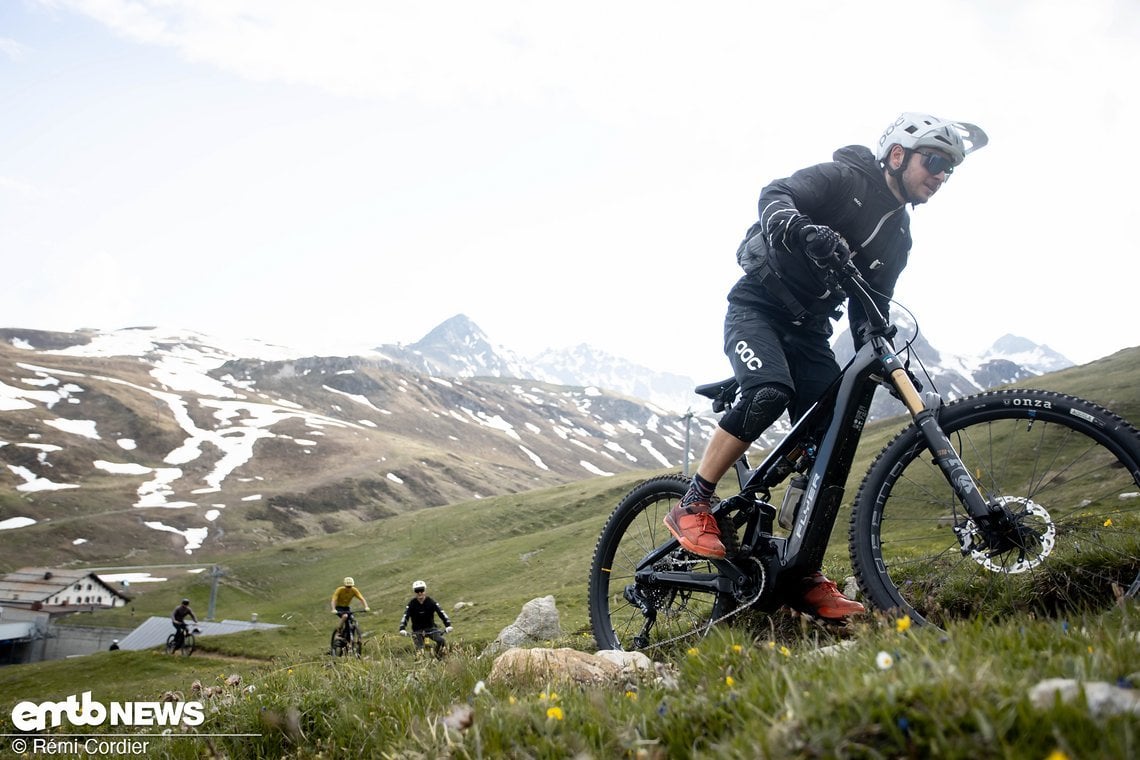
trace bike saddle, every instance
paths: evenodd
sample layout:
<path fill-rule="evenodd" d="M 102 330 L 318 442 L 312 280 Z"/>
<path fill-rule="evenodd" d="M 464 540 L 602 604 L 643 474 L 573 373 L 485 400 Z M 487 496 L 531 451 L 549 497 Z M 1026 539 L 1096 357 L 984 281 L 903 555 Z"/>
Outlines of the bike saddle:
<path fill-rule="evenodd" d="M 713 411 L 719 413 L 728 407 L 734 401 L 739 387 L 735 378 L 729 378 L 719 382 L 700 385 L 693 390 L 699 395 L 713 400 Z"/>

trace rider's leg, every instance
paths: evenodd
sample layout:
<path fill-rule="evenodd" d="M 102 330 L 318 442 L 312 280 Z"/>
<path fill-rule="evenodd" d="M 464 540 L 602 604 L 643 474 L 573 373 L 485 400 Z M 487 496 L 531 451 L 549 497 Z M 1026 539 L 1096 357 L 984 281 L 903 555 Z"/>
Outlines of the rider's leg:
<path fill-rule="evenodd" d="M 796 380 L 797 396 L 790 410 L 793 419 L 798 419 L 823 393 L 840 371 L 828 341 L 831 331 L 829 322 L 825 324 L 809 325 L 789 339 L 786 352 L 792 373 Z M 815 572 L 802 579 L 799 589 L 799 606 L 825 619 L 841 620 L 851 615 L 866 612 L 863 605 L 842 595 L 835 583 L 827 579 L 817 568 Z"/>
<path fill-rule="evenodd" d="M 740 387 L 739 398 L 714 431 L 688 491 L 677 506 L 665 518 L 665 525 L 685 549 L 701 556 L 719 558 L 726 554 L 716 522 L 708 515 L 715 498 L 713 488 L 755 440 L 783 414 L 792 398 L 794 387 L 782 344 L 787 332 L 786 327 L 760 313 L 730 305 L 725 325 L 725 349 Z"/>
<path fill-rule="evenodd" d="M 447 646 L 445 638 L 440 632 L 437 631 L 429 635 L 435 644 L 436 649 L 435 653 L 437 657 L 442 657 Z"/>

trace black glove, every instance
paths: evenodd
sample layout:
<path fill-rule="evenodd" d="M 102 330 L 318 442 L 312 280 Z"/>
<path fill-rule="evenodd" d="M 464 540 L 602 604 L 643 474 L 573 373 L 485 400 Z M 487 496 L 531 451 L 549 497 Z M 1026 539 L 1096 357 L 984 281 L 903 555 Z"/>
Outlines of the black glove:
<path fill-rule="evenodd" d="M 825 225 L 805 225 L 798 230 L 798 235 L 800 247 L 809 258 L 818 266 L 826 269 L 839 268 L 845 265 L 851 258 L 851 253 L 844 239 L 835 231 Z"/>

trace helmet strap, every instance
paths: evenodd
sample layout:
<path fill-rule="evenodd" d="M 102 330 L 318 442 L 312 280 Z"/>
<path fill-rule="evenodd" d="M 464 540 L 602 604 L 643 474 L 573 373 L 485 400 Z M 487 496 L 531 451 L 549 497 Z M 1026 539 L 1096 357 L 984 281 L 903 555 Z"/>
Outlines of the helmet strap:
<path fill-rule="evenodd" d="M 907 191 L 904 183 L 902 177 L 908 166 L 914 151 L 904 148 L 904 159 L 897 169 L 891 167 L 889 154 L 885 163 L 885 170 L 890 176 L 894 178 L 896 187 L 903 199 L 904 205 L 910 202 L 913 208 L 913 200 Z"/>

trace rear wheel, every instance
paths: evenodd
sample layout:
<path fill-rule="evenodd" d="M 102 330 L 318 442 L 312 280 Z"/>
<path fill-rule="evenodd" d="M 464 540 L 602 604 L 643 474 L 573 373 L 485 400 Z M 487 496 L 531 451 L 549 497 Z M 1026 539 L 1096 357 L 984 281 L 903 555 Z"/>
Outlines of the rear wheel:
<path fill-rule="evenodd" d="M 914 621 L 940 624 L 955 618 L 1030 610 L 1048 613 L 1107 602 L 1134 583 L 1140 573 L 1140 434 L 1120 417 L 1087 401 L 1041 390 L 1004 390 L 962 399 L 943 408 L 939 420 L 966 468 L 999 515 L 991 526 L 978 525 L 964 510 L 914 425 L 901 432 L 878 456 L 856 495 L 849 536 L 853 567 L 863 591 L 876 608 L 910 616 Z"/>
<path fill-rule="evenodd" d="M 690 635 L 703 635 L 710 623 L 734 610 L 737 602 L 732 594 L 687 589 L 664 584 L 649 585 L 635 580 L 636 568 L 650 551 L 663 544 L 675 541 L 662 522 L 665 516 L 687 491 L 689 480 L 677 474 L 645 480 L 623 498 L 606 523 L 596 545 L 589 582 L 589 602 L 592 627 L 599 648 L 634 650 L 656 647 Z M 677 547 L 652 565 L 655 570 L 697 573 L 710 579 L 719 575 L 717 568 L 708 560 Z M 656 619 L 649 625 L 644 609 L 651 610 Z"/>

